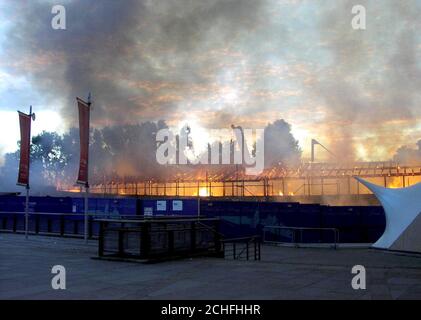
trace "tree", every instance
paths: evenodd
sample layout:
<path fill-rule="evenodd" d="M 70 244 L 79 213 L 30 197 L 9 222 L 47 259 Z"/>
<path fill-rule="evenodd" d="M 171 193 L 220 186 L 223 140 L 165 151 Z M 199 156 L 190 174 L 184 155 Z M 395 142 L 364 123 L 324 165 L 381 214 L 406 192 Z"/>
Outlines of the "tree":
<path fill-rule="evenodd" d="M 411 148 L 407 146 L 403 146 L 398 149 L 397 150 L 393 158 L 393 160 L 401 164 L 406 165 L 417 165 L 421 163 L 421 140 L 417 140 L 419 141 L 415 144 L 417 145 L 417 149 Z"/>
<path fill-rule="evenodd" d="M 43 131 L 42 133 L 32 138 L 31 153 L 31 163 L 32 171 L 39 173 L 34 175 L 34 180 L 43 185 L 57 185 L 57 182 L 63 177 L 65 168 L 67 163 L 66 160 L 66 156 L 63 151 L 63 137 L 54 132 L 49 132 Z"/>
<path fill-rule="evenodd" d="M 267 168 L 279 164 L 292 164 L 300 161 L 302 152 L 297 141 L 292 134 L 290 125 L 282 119 L 266 125 L 264 132 L 264 156 L 265 168 Z"/>

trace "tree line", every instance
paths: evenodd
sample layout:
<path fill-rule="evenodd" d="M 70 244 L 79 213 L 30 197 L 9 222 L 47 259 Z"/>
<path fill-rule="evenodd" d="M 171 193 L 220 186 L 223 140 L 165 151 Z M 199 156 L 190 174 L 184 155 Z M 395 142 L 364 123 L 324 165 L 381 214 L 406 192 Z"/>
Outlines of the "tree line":
<path fill-rule="evenodd" d="M 163 167 L 157 163 L 155 155 L 157 146 L 156 137 L 157 131 L 168 127 L 164 121 L 148 122 L 142 123 L 110 126 L 92 129 L 90 137 L 90 157 L 89 162 L 91 183 L 100 183 L 104 181 L 119 181 L 123 179 L 166 179 L 174 173 L 174 168 Z M 73 185 L 76 180 L 79 157 L 79 132 L 77 128 L 72 128 L 62 135 L 55 132 L 44 131 L 40 134 L 32 137 L 31 154 L 31 169 L 30 180 L 32 186 L 44 186 Z M 265 167 L 271 166 L 275 164 L 295 162 L 301 160 L 301 149 L 292 134 L 290 125 L 282 119 L 267 125 L 264 132 L 265 152 Z M 0 191 L 11 191 L 15 190 L 19 158 L 19 141 L 16 151 L 4 155 L 4 164 L 0 169 Z M 193 144 L 188 146 L 194 148 Z"/>

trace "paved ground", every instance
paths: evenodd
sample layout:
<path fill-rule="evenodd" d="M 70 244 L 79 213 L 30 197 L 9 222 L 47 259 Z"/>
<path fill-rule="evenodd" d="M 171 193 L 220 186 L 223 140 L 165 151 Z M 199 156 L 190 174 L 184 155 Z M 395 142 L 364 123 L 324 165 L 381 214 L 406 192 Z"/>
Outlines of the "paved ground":
<path fill-rule="evenodd" d="M 214 258 L 199 258 L 167 262 L 156 264 L 146 264 L 95 260 L 90 258 L 96 255 L 96 242 L 92 242 L 87 246 L 80 240 L 33 236 L 27 241 L 20 235 L 0 233 L 0 299 L 421 299 L 421 257 L 390 253 L 367 249 L 304 249 L 263 246 L 261 262 L 250 262 L 226 260 Z M 58 264 L 65 265 L 67 273 L 67 290 L 52 290 L 51 285 L 51 267 Z M 367 271 L 367 290 L 353 290 L 351 286 L 351 267 L 358 264 L 365 266 Z"/>

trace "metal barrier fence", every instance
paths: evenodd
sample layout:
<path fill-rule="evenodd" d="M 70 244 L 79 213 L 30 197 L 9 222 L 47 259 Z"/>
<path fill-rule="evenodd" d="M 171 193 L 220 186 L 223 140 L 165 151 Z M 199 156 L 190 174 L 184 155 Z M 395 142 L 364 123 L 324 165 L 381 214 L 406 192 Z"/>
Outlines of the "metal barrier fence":
<path fill-rule="evenodd" d="M 324 237 L 320 235 L 320 233 L 331 232 L 333 236 L 333 241 L 325 242 L 317 241 L 317 243 L 333 243 L 333 248 L 336 249 L 339 241 L 339 230 L 335 228 L 323 228 L 301 227 L 295 227 L 273 226 L 264 226 L 263 231 L 263 242 L 266 243 L 278 244 L 287 243 L 293 243 L 297 247 L 304 242 L 304 233 L 312 231 L 319 233 L 317 239 L 323 239 Z M 281 235 L 281 232 L 285 230 L 290 231 L 288 234 Z M 281 241 L 281 238 L 286 238 L 291 240 L 289 241 Z M 312 242 L 306 241 L 304 243 L 310 243 Z M 270 239 L 267 239 L 269 235 Z"/>
<path fill-rule="evenodd" d="M 122 216 L 112 219 L 107 219 L 97 214 L 89 214 L 88 225 L 88 234 L 90 239 L 99 239 L 98 252 L 99 257 L 109 257 L 132 258 L 152 260 L 179 256 L 184 257 L 199 254 L 204 254 L 219 257 L 232 258 L 236 260 L 261 260 L 261 238 L 256 236 L 228 239 L 224 239 L 224 235 L 219 232 L 220 218 L 205 218 L 201 217 L 193 218 L 185 216 L 164 216 L 160 217 L 138 216 Z M 74 237 L 84 237 L 84 216 L 80 214 L 62 213 L 38 213 L 30 212 L 29 217 L 29 233 L 32 234 Z M 24 233 L 25 229 L 25 212 L 0 212 L 0 232 Z"/>
<path fill-rule="evenodd" d="M 212 231 L 212 228 L 218 231 L 219 219 L 214 218 L 202 219 L 184 219 L 167 217 L 166 219 L 98 219 L 100 224 L 98 253 L 99 257 L 118 258 L 129 258 L 147 260 L 157 260 L 178 257 L 184 257 L 201 254 L 221 256 L 221 239 L 219 233 Z M 208 224 L 212 226 L 205 226 L 203 224 Z"/>
<path fill-rule="evenodd" d="M 52 235 L 59 236 L 84 237 L 84 216 L 80 214 L 64 213 L 41 213 L 29 212 L 28 230 L 29 234 Z M 0 212 L 0 231 L 6 232 L 21 233 L 25 231 L 25 212 Z M 88 217 L 88 236 L 92 239 L 97 238 L 99 231 L 99 223 L 94 220 L 99 216 L 96 214 L 90 214 Z"/>
<path fill-rule="evenodd" d="M 222 245 L 225 259 L 242 260 L 242 259 L 249 260 L 261 260 L 261 238 L 258 236 L 253 236 L 249 237 L 244 237 L 240 238 L 226 239 L 222 240 Z"/>

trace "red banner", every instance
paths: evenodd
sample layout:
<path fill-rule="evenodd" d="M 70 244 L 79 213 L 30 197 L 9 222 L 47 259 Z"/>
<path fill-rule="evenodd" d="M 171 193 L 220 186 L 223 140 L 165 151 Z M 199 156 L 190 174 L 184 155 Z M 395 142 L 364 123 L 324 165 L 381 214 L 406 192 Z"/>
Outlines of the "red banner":
<path fill-rule="evenodd" d="M 90 108 L 89 104 L 78 98 L 77 97 L 77 101 L 79 113 L 79 121 L 80 143 L 80 160 L 78 177 L 77 182 L 79 184 L 88 185 L 88 171 L 89 149 L 89 132 L 90 112 Z"/>
<path fill-rule="evenodd" d="M 30 141 L 31 121 L 31 116 L 24 113 L 18 111 L 19 115 L 20 131 L 21 136 L 20 147 L 20 158 L 18 178 L 17 184 L 26 186 L 29 185 L 29 172 L 30 150 Z"/>

